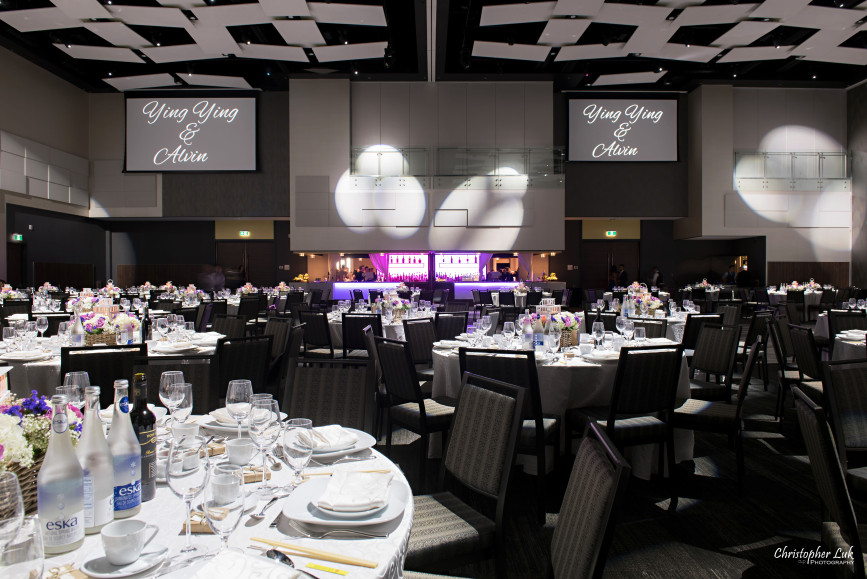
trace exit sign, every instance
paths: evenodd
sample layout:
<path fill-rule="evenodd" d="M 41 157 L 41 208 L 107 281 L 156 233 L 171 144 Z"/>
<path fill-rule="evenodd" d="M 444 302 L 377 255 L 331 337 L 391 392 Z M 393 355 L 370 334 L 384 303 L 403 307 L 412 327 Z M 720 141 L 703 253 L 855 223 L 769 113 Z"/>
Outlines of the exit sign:
<path fill-rule="evenodd" d="M 15 233 L 16 234 L 12 234 L 12 241 L 19 242 L 23 241 L 23 236 L 24 235 Z"/>
<path fill-rule="evenodd" d="M 617 231 L 613 230 L 609 230 L 605 232 L 606 237 L 616 237 L 617 235 Z"/>
<path fill-rule="evenodd" d="M 239 236 L 242 237 L 250 237 L 250 231 L 246 230 L 242 230 L 240 231 L 239 232 Z"/>

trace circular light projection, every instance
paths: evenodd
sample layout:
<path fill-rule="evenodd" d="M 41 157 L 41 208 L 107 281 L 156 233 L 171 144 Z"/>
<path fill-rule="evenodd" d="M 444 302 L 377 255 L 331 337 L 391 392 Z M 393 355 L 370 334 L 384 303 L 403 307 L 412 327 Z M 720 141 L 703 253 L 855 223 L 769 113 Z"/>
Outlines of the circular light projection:
<path fill-rule="evenodd" d="M 405 239 L 415 234 L 423 222 L 427 206 L 424 190 L 418 180 L 410 176 L 403 176 L 406 160 L 401 152 L 393 147 L 379 144 L 368 148 L 356 158 L 354 175 L 348 169 L 339 179 L 335 189 L 335 205 L 340 218 L 349 230 L 359 234 L 378 233 L 397 239 Z"/>

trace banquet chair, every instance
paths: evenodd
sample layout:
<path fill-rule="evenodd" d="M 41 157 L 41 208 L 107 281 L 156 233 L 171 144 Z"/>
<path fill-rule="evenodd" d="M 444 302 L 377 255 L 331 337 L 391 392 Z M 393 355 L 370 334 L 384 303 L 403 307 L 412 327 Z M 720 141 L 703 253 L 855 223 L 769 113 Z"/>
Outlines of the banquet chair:
<path fill-rule="evenodd" d="M 740 326 L 724 326 L 716 324 L 703 324 L 690 365 L 690 397 L 698 400 L 730 402 L 732 391 L 732 379 L 741 330 Z M 701 372 L 705 374 L 705 380 L 695 380 L 695 372 Z M 714 375 L 716 380 L 711 380 Z"/>
<path fill-rule="evenodd" d="M 352 292 L 353 298 L 353 302 L 363 302 L 364 300 L 363 291 L 358 289 L 353 289 Z"/>
<path fill-rule="evenodd" d="M 454 411 L 440 475 L 443 492 L 413 496 L 414 512 L 405 563 L 406 568 L 439 571 L 462 566 L 470 562 L 495 557 L 497 577 L 505 577 L 505 504 L 525 402 L 526 389 L 469 373 L 462 376 L 462 385 L 458 404 Z M 487 507 L 485 511 L 475 508 L 476 504 Z M 465 503 L 465 497 L 475 499 Z"/>
<path fill-rule="evenodd" d="M 821 539 L 824 546 L 832 552 L 847 552 L 852 548 L 853 556 L 847 569 L 841 569 L 858 578 L 865 578 L 865 562 L 857 520 L 852 501 L 849 494 L 842 465 L 836 453 L 833 437 L 824 410 L 796 386 L 793 390 L 798 419 L 807 449 L 810 464 L 824 512 L 828 514 L 830 520 L 822 521 Z"/>
<path fill-rule="evenodd" d="M 287 307 L 291 304 L 295 304 L 302 303 L 304 299 L 304 291 L 290 291 L 285 294 Z"/>
<path fill-rule="evenodd" d="M 775 408 L 775 419 L 782 421 L 784 414 L 785 399 L 789 389 L 800 381 L 800 375 L 796 363 L 788 361 L 792 353 L 782 337 L 781 328 L 785 327 L 787 334 L 789 330 L 787 323 L 787 319 L 784 315 L 782 319 L 773 319 L 769 325 L 769 339 L 776 358 L 778 370 L 778 393 Z"/>
<path fill-rule="evenodd" d="M 556 290 L 552 290 L 551 296 L 555 300 L 555 304 L 563 305 L 564 290 L 558 289 Z"/>
<path fill-rule="evenodd" d="M 299 322 L 304 325 L 303 346 L 303 358 L 335 358 L 335 352 L 333 347 L 327 315 L 324 311 L 315 311 L 299 310 Z"/>
<path fill-rule="evenodd" d="M 295 324 L 300 323 L 300 311 L 310 311 L 309 306 L 303 302 L 293 303 L 288 304 L 289 310 L 289 316 Z"/>
<path fill-rule="evenodd" d="M 689 313 L 686 319 L 683 336 L 681 343 L 685 350 L 694 350 L 703 326 L 708 323 L 722 325 L 722 315 L 718 313 Z"/>
<path fill-rule="evenodd" d="M 45 316 L 48 321 L 48 329 L 42 334 L 46 337 L 57 335 L 59 326 L 62 322 L 68 322 L 70 319 L 70 315 L 65 313 L 52 314 L 39 314 L 39 316 Z"/>
<path fill-rule="evenodd" d="M 209 324 L 212 318 L 213 303 L 208 303 L 206 304 L 202 304 L 202 313 L 201 318 L 196 325 L 196 331 L 202 333 L 206 332 Z"/>
<path fill-rule="evenodd" d="M 381 314 L 372 314 L 352 313 L 344 312 L 342 315 L 342 338 L 343 358 L 366 358 L 368 356 L 363 334 L 363 330 L 365 326 L 370 325 L 373 327 L 374 334 L 378 336 L 383 336 L 382 319 Z"/>
<path fill-rule="evenodd" d="M 173 313 L 176 308 L 177 310 L 178 304 L 174 300 L 170 299 L 158 299 L 153 302 L 151 309 L 161 310 Z"/>
<path fill-rule="evenodd" d="M 147 346 L 142 344 L 127 346 L 118 346 L 96 347 L 89 346 L 69 347 L 62 347 L 60 359 L 60 378 L 61 382 L 67 373 L 77 371 L 88 371 L 90 385 L 101 387 L 100 400 L 101 407 L 108 408 L 113 404 L 114 398 L 113 384 L 115 380 L 120 379 L 132 381 L 136 359 L 147 355 Z"/>
<path fill-rule="evenodd" d="M 323 291 L 323 290 L 318 288 L 314 288 L 309 290 L 307 297 L 307 304 L 310 309 L 319 309 Z"/>
<path fill-rule="evenodd" d="M 743 447 L 743 424 L 742 415 L 744 401 L 747 395 L 754 366 L 760 350 L 757 342 L 749 350 L 745 369 L 742 375 L 737 394 L 737 400 L 736 405 L 724 402 L 701 400 L 693 397 L 685 401 L 683 405 L 675 409 L 672 418 L 672 427 L 698 431 L 727 434 L 730 442 L 734 442 L 737 466 L 737 474 L 739 493 L 743 493 L 744 460 Z"/>
<path fill-rule="evenodd" d="M 469 312 L 474 311 L 474 304 L 472 300 L 462 300 L 457 299 L 446 302 L 444 311 L 448 313 L 465 312 Z"/>
<path fill-rule="evenodd" d="M 198 307 L 186 307 L 184 308 L 180 308 L 175 311 L 175 314 L 183 316 L 185 322 L 191 322 L 195 323 L 197 321 L 198 311 Z"/>
<path fill-rule="evenodd" d="M 282 410 L 290 416 L 302 416 L 311 420 L 314 427 L 338 424 L 344 427 L 364 431 L 370 430 L 367 424 L 367 417 L 371 415 L 373 402 L 368 395 L 372 389 L 371 383 L 375 378 L 372 360 L 359 360 L 330 360 L 314 365 L 301 365 L 293 368 L 284 393 Z"/>
<path fill-rule="evenodd" d="M 499 306 L 501 314 L 500 325 L 507 321 L 515 322 L 518 315 L 518 310 L 516 303 L 514 291 L 501 291 L 499 294 Z"/>
<path fill-rule="evenodd" d="M 738 362 L 745 364 L 749 349 L 758 339 L 760 344 L 760 354 L 757 364 L 760 366 L 764 388 L 767 392 L 769 382 L 767 357 L 768 329 L 768 325 L 774 318 L 773 312 L 769 311 L 761 311 L 753 313 L 742 345 L 742 349 L 738 354 Z"/>
<path fill-rule="evenodd" d="M 846 287 L 848 288 L 841 288 L 837 291 L 836 295 L 834 308 L 840 307 L 844 304 L 848 304 L 849 297 L 855 297 L 853 293 L 853 288 Z"/>
<path fill-rule="evenodd" d="M 854 329 L 859 330 L 867 330 L 867 316 L 864 311 L 841 310 L 837 310 L 831 309 L 828 313 L 829 341 L 830 351 L 833 357 L 833 352 L 836 335 L 841 332 Z"/>
<path fill-rule="evenodd" d="M 272 336 L 255 336 L 230 339 L 222 339 L 218 341 L 215 353 L 217 368 L 217 375 L 216 386 L 219 391 L 226 388 L 230 380 L 239 379 L 246 379 L 252 381 L 253 392 L 277 394 L 276 390 L 269 387 L 267 380 L 268 362 L 272 346 Z"/>
<path fill-rule="evenodd" d="M 857 497 L 864 498 L 867 494 L 867 466 L 864 466 L 867 458 L 867 361 L 858 361 L 847 360 L 824 363 L 823 383 L 829 418 L 832 425 L 838 454 L 850 492 Z"/>
<path fill-rule="evenodd" d="M 369 299 L 371 303 L 374 303 L 376 299 L 381 298 L 382 298 L 382 292 L 377 290 L 369 290 Z"/>
<path fill-rule="evenodd" d="M 419 296 L 419 301 L 428 301 L 432 302 L 433 300 L 434 292 L 431 290 L 421 290 Z"/>
<path fill-rule="evenodd" d="M 271 318 L 266 324 L 264 331 L 264 336 L 272 336 L 272 346 L 268 361 L 267 382 L 272 385 L 279 392 L 281 380 L 285 374 L 285 364 L 288 358 L 288 352 L 290 332 L 292 325 L 289 319 Z"/>
<path fill-rule="evenodd" d="M 442 288 L 434 288 L 431 302 L 434 304 L 440 304 L 444 303 L 444 292 Z"/>
<path fill-rule="evenodd" d="M 668 510 L 675 511 L 678 500 L 675 473 L 674 441 L 672 420 L 682 357 L 682 347 L 678 345 L 621 349 L 610 404 L 607 408 L 601 407 L 573 408 L 566 411 L 567 437 L 571 448 L 571 439 L 583 430 L 589 422 L 597 421 L 619 448 L 631 446 L 656 443 L 660 444 L 658 472 L 661 477 L 664 473 L 664 460 L 667 455 L 671 500 Z"/>
<path fill-rule="evenodd" d="M 833 289 L 824 289 L 818 305 L 812 306 L 808 306 L 808 310 L 816 310 L 817 312 L 826 312 L 831 309 L 834 309 L 835 305 L 837 291 Z"/>
<path fill-rule="evenodd" d="M 7 318 L 12 315 L 19 314 L 26 314 L 29 320 L 31 316 L 32 304 L 29 299 L 22 299 L 10 300 L 8 299 L 3 301 L 3 305 L 0 308 L 0 318 L 2 318 L 3 327 L 7 327 L 9 324 Z"/>
<path fill-rule="evenodd" d="M 722 314 L 722 324 L 728 326 L 735 326 L 740 323 L 742 304 L 739 302 L 719 306 L 718 313 Z"/>
<path fill-rule="evenodd" d="M 792 323 L 800 324 L 806 322 L 807 320 L 805 301 L 805 290 L 792 290 L 790 289 L 786 291 L 786 310 L 787 314 L 792 321 Z"/>
<path fill-rule="evenodd" d="M 616 332 L 616 320 L 619 315 L 615 312 L 602 311 L 598 313 L 600 319 L 603 323 L 606 332 Z M 596 310 L 587 309 L 585 312 L 585 320 L 586 330 L 588 333 L 592 331 L 592 323 L 596 321 L 597 314 Z"/>
<path fill-rule="evenodd" d="M 633 321 L 635 329 L 641 327 L 645 329 L 646 338 L 651 339 L 666 338 L 667 320 L 634 319 Z"/>
<path fill-rule="evenodd" d="M 366 345 L 368 352 L 368 358 L 373 361 L 373 382 L 372 386 L 376 410 L 373 423 L 373 435 L 378 441 L 381 440 L 381 433 L 383 425 L 386 421 L 385 416 L 392 404 L 391 400 L 385 387 L 382 372 L 382 367 L 379 358 L 372 326 L 366 326 L 363 330 Z"/>
<path fill-rule="evenodd" d="M 811 329 L 789 324 L 789 328 L 793 344 L 793 350 L 800 377 L 799 382 L 799 388 L 813 399 L 819 405 L 824 405 L 824 389 L 822 381 L 823 372 L 821 366 L 821 360 L 818 349 L 813 338 L 813 333 Z"/>
<path fill-rule="evenodd" d="M 540 305 L 542 297 L 542 292 L 533 290 L 527 293 L 526 304 L 527 307 L 536 306 Z"/>
<path fill-rule="evenodd" d="M 517 385 L 527 389 L 529 398 L 524 410 L 524 417 L 518 443 L 519 454 L 535 455 L 538 496 L 537 504 L 540 522 L 544 522 L 544 506 L 542 498 L 546 495 L 547 460 L 546 449 L 547 445 L 553 445 L 555 462 L 559 459 L 561 418 L 557 415 L 543 413 L 539 380 L 536 365 L 535 355 L 534 351 L 493 350 L 485 348 L 468 348 L 460 347 L 459 352 L 459 362 L 461 374 L 466 372 Z"/>
<path fill-rule="evenodd" d="M 277 383 L 278 401 L 282 409 L 287 403 L 287 386 L 292 378 L 292 373 L 299 365 L 302 361 L 301 354 L 301 348 L 303 344 L 304 324 L 294 325 L 290 325 L 286 349 L 279 373 L 279 378 Z"/>
<path fill-rule="evenodd" d="M 433 344 L 436 340 L 435 323 L 431 318 L 409 319 L 404 318 L 402 322 L 405 336 L 412 360 L 417 369 L 416 375 L 419 380 L 433 380 L 432 356 Z M 418 369 L 418 365 L 425 365 L 424 369 Z"/>
<path fill-rule="evenodd" d="M 454 411 L 453 400 L 442 398 L 437 399 L 425 398 L 416 376 L 409 349 L 406 342 L 374 336 L 374 339 L 387 392 L 392 404 L 389 408 L 386 429 L 386 454 L 391 456 L 392 434 L 393 426 L 397 425 L 421 436 L 421 442 L 419 446 L 420 470 L 419 489 L 426 484 L 427 457 L 430 433 L 444 432 L 449 429 Z"/>
<path fill-rule="evenodd" d="M 218 315 L 214 317 L 212 330 L 225 336 L 232 339 L 244 337 L 246 321 L 242 316 Z"/>
<path fill-rule="evenodd" d="M 205 414 L 222 406 L 221 398 L 225 397 L 225 386 L 220 392 L 214 381 L 216 377 L 216 367 L 214 355 L 189 355 L 191 356 L 139 357 L 136 362 L 136 372 L 145 372 L 148 382 L 148 397 L 149 401 L 157 402 L 160 379 L 163 373 L 169 371 L 182 371 L 184 376 L 184 381 L 192 385 L 193 399 L 192 414 Z"/>
<path fill-rule="evenodd" d="M 218 316 L 223 316 L 227 315 L 228 307 L 227 300 L 214 300 L 210 303 L 211 309 L 210 316 L 206 323 L 206 328 L 213 325 L 214 320 Z"/>
<path fill-rule="evenodd" d="M 249 296 L 241 296 L 237 312 L 237 316 L 244 318 L 246 326 L 245 326 L 247 330 L 255 331 L 260 309 L 260 294 L 254 294 Z"/>
<path fill-rule="evenodd" d="M 448 312 L 443 312 L 437 311 L 435 315 L 435 326 L 436 336 L 439 341 L 444 339 L 453 340 L 462 333 L 466 333 L 469 312 L 465 311 Z"/>

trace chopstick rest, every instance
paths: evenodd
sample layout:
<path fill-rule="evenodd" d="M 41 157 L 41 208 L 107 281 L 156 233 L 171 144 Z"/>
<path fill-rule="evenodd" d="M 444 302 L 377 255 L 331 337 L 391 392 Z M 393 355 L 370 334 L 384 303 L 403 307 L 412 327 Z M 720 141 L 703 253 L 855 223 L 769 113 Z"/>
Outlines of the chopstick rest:
<path fill-rule="evenodd" d="M 204 513 L 200 511 L 192 511 L 191 516 L 191 533 L 200 534 L 213 534 L 213 531 L 208 523 Z M 186 533 L 186 521 L 183 521 L 180 534 L 182 535 Z"/>
<path fill-rule="evenodd" d="M 262 482 L 263 478 L 262 469 L 261 467 L 246 467 L 243 469 L 244 475 L 244 482 L 249 483 Z M 270 480 L 271 476 L 270 470 L 266 475 L 266 479 Z"/>

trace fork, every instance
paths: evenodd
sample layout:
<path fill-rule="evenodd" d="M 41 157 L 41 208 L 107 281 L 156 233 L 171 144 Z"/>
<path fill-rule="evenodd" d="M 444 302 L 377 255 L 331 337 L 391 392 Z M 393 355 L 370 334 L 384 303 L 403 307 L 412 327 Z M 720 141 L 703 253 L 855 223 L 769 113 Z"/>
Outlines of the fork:
<path fill-rule="evenodd" d="M 337 533 L 351 533 L 370 538 L 385 538 L 389 536 L 389 533 L 371 533 L 350 528 L 342 529 L 333 529 L 323 532 L 312 533 L 303 529 L 291 519 L 287 519 L 290 526 L 304 537 L 314 539 L 321 539 Z"/>
<path fill-rule="evenodd" d="M 312 458 L 309 461 L 315 463 L 320 466 L 330 466 L 335 464 L 339 464 L 343 462 L 356 462 L 361 461 L 372 460 L 377 457 L 370 455 L 368 456 L 358 457 L 346 456 L 339 459 L 335 461 L 328 463 L 324 463 Z"/>

